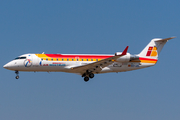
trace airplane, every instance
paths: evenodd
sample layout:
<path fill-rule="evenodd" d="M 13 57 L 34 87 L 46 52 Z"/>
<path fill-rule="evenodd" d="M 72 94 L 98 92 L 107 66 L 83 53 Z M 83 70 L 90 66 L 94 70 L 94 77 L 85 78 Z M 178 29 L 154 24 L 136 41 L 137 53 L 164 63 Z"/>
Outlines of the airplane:
<path fill-rule="evenodd" d="M 162 39 L 160 38 L 156 38 L 151 40 L 150 42 L 139 54 L 135 55 L 131 55 L 131 54 L 127 52 L 129 46 L 126 47 L 123 52 L 117 52 L 113 55 L 97 54 L 47 54 L 43 53 L 41 54 L 24 54 L 16 58 L 3 66 L 6 69 L 10 70 L 15 71 L 16 75 L 15 79 L 19 79 L 19 71 L 38 72 L 61 72 L 74 73 L 82 76 L 83 77 L 85 82 L 89 81 L 89 78 L 93 78 L 95 76 L 94 74 L 108 73 L 113 72 L 122 72 L 140 69 L 148 67 L 153 66 L 157 63 L 158 59 L 158 57 L 163 47 L 166 43 L 169 40 L 174 38 L 176 37 L 171 37 L 169 38 Z"/>

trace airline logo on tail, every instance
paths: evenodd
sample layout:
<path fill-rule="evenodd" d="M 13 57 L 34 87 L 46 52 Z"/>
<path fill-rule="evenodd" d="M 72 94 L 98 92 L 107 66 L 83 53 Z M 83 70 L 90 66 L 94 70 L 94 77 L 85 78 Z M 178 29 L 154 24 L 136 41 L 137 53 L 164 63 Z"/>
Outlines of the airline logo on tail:
<path fill-rule="evenodd" d="M 153 47 L 151 45 L 148 49 L 146 56 L 156 57 L 157 55 L 157 47 Z"/>

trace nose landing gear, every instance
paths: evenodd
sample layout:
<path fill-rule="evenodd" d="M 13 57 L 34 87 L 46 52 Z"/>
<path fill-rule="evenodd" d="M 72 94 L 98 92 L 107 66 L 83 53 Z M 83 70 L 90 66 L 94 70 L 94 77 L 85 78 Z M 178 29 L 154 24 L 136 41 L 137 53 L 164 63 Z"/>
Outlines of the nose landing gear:
<path fill-rule="evenodd" d="M 16 77 L 14 78 L 19 79 L 19 74 L 18 76 L 19 72 L 20 71 L 15 71 Z"/>

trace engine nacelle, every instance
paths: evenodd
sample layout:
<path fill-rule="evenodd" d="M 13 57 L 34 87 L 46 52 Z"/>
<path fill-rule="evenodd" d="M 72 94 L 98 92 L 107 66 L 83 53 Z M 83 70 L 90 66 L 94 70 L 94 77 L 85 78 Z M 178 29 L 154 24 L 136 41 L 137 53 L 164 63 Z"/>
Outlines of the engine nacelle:
<path fill-rule="evenodd" d="M 130 53 L 127 53 L 127 54 L 121 57 L 116 60 L 118 62 L 129 62 L 131 58 L 131 57 Z M 115 56 L 117 55 L 121 55 L 123 53 L 121 52 L 117 52 L 116 51 Z"/>

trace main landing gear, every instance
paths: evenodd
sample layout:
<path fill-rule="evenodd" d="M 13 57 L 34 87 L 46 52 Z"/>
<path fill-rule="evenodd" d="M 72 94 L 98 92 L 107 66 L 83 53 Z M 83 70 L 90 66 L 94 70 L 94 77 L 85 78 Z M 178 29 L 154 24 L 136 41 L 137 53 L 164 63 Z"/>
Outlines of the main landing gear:
<path fill-rule="evenodd" d="M 20 71 L 15 71 L 16 77 L 14 78 L 19 79 L 19 74 L 18 76 L 19 72 Z"/>
<path fill-rule="evenodd" d="M 94 76 L 95 75 L 91 72 L 85 71 L 87 72 L 83 74 L 82 77 L 84 77 L 84 81 L 86 82 L 89 81 L 89 78 L 93 78 Z"/>

